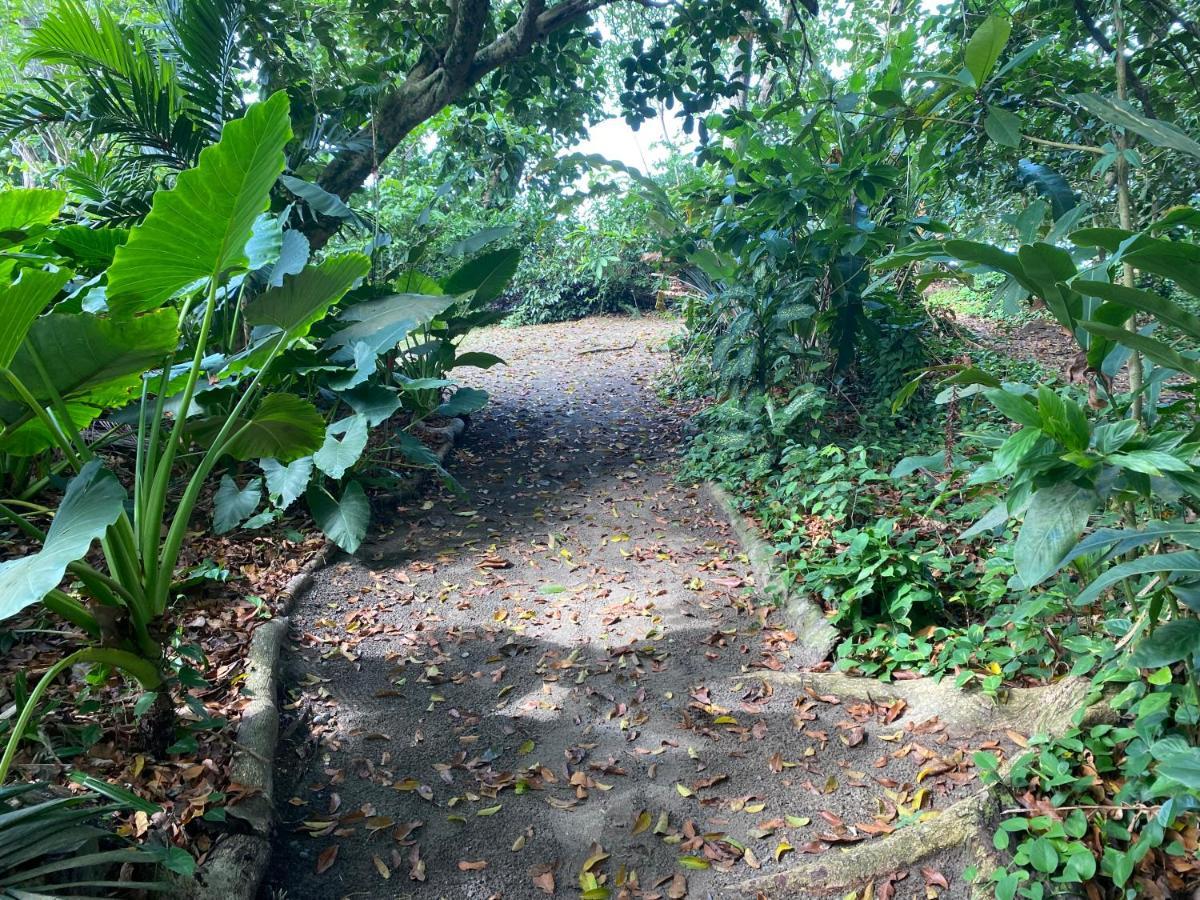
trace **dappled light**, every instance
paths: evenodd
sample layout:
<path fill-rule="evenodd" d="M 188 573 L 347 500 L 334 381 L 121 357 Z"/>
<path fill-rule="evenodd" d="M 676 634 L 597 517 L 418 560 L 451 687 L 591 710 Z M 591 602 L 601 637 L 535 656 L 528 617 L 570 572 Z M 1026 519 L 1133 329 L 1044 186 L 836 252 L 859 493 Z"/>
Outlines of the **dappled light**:
<path fill-rule="evenodd" d="M 826 898 L 1200 900 L 1200 11 L 1195 0 L 948 0 L 449 0 L 437 4 L 369 0 L 16 0 L 0 37 L 0 563 L 0 898 L 185 897 L 195 900 Z"/>

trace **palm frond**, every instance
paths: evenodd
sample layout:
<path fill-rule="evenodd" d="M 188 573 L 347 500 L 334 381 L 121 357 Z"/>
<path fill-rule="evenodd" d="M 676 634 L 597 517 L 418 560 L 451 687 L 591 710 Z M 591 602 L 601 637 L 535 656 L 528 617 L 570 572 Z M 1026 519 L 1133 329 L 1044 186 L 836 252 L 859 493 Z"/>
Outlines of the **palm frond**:
<path fill-rule="evenodd" d="M 122 226 L 136 224 L 148 213 L 154 192 L 161 185 L 156 167 L 141 158 L 122 159 L 95 153 L 89 150 L 60 172 L 61 185 L 67 190 L 70 200 L 83 217 L 105 226 Z"/>
<path fill-rule="evenodd" d="M 139 36 L 125 29 L 114 16 L 103 7 L 97 9 L 96 18 L 81 0 L 60 0 L 59 4 L 31 31 L 25 49 L 18 59 L 22 65 L 35 60 L 48 65 L 61 64 L 87 70 L 104 69 L 128 77 L 140 63 L 140 57 L 147 52 Z"/>
<path fill-rule="evenodd" d="M 239 33 L 245 22 L 245 12 L 240 0 L 164 0 L 164 12 L 169 34 L 168 51 L 177 64 L 180 80 L 195 117 L 206 124 L 213 140 L 217 137 L 224 123 L 240 114 L 244 107 L 237 85 L 237 74 L 240 61 Z"/>

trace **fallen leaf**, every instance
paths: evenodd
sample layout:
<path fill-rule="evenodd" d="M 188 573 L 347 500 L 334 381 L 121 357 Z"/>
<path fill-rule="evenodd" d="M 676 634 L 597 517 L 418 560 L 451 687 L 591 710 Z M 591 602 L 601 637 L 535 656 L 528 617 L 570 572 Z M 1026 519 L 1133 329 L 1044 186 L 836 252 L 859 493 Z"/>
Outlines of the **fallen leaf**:
<path fill-rule="evenodd" d="M 534 886 L 544 893 L 549 895 L 553 895 L 556 889 L 553 866 L 548 864 L 544 864 L 531 869 L 531 875 Z"/>
<path fill-rule="evenodd" d="M 634 823 L 632 833 L 635 835 L 639 834 L 649 828 L 652 820 L 651 815 L 648 810 L 643 810 L 638 816 Z"/>
<path fill-rule="evenodd" d="M 335 844 L 322 851 L 318 858 L 316 866 L 316 874 L 320 875 L 327 871 L 335 862 L 339 851 L 339 845 Z"/>

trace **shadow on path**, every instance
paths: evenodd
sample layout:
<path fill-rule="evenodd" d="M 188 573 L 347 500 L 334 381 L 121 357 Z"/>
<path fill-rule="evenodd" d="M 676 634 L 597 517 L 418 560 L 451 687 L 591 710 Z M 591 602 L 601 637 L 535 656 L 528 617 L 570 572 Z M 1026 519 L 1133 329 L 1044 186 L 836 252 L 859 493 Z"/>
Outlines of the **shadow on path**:
<path fill-rule="evenodd" d="M 835 852 L 838 844 L 863 840 L 971 791 L 970 750 L 937 727 L 899 730 L 886 706 L 773 690 L 753 675 L 759 669 L 789 667 L 793 638 L 756 605 L 745 564 L 724 522 L 699 494 L 669 478 L 684 440 L 684 419 L 655 400 L 653 381 L 671 325 L 653 320 L 598 319 L 566 325 L 484 332 L 474 344 L 509 359 L 512 366 L 477 378 L 495 399 L 473 424 L 450 466 L 467 491 L 461 498 L 440 494 L 395 513 L 389 528 L 359 555 L 328 566 L 298 603 L 285 673 L 288 710 L 276 766 L 279 830 L 265 897 L 314 898 L 369 897 L 462 898 L 606 897 L 731 897 L 738 882 L 784 868 L 804 853 Z M 946 858 L 942 874 L 961 890 L 956 860 Z M 895 896 L 926 896 L 915 876 Z M 580 351 L 629 344 L 634 350 L 593 354 Z"/>

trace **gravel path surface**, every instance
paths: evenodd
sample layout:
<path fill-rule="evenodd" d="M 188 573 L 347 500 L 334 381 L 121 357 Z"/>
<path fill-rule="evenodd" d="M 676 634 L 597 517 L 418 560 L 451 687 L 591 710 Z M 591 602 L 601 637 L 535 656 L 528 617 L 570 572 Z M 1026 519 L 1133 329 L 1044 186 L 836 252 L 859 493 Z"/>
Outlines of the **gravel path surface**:
<path fill-rule="evenodd" d="M 484 331 L 471 345 L 500 354 L 511 364 L 467 379 L 492 393 L 493 401 L 472 423 L 450 465 L 466 493 L 437 492 L 405 509 L 355 558 L 343 557 L 324 570 L 298 604 L 284 674 L 288 705 L 277 763 L 280 828 L 264 897 L 575 898 L 735 897 L 737 883 L 878 835 L 978 789 L 968 746 L 934 721 L 900 727 L 901 708 L 772 690 L 753 674 L 763 668 L 796 668 L 788 653 L 794 639 L 757 601 L 730 530 L 696 488 L 673 482 L 676 460 L 685 442 L 685 415 L 660 405 L 653 388 L 674 324 L 654 319 L 591 319 L 580 323 Z M 892 897 L 928 896 L 962 896 L 961 863 L 953 856 L 891 883 Z"/>

